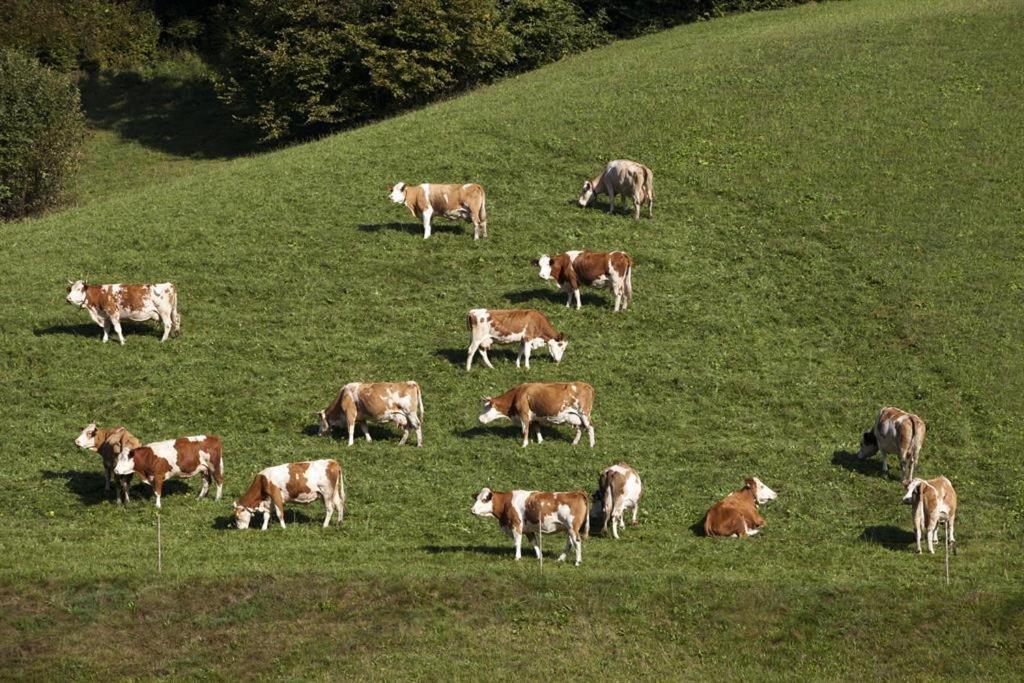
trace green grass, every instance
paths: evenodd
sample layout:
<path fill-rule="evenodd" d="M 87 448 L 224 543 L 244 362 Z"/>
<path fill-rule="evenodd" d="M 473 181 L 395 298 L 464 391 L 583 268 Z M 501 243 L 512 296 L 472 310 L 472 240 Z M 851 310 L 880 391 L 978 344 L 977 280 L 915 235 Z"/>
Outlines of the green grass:
<path fill-rule="evenodd" d="M 242 158 L 4 230 L 0 299 L 0 381 L 5 427 L 0 447 L 0 658 L 7 676 L 36 678 L 129 676 L 459 678 L 528 676 L 708 678 L 1017 677 L 1024 662 L 1022 395 L 1024 76 L 1024 7 L 1012 0 L 910 2 L 863 0 L 727 18 L 620 43 L 396 119 L 265 156 Z M 640 526 L 620 539 L 590 538 L 581 568 L 511 560 L 511 541 L 467 510 L 478 487 L 592 488 L 600 469 L 623 458 L 640 471 L 646 487 Z M 155 511 L 140 495 L 124 510 L 102 501 L 99 462 L 71 441 L 89 421 L 123 424 L 145 441 L 205 431 L 225 438 L 226 501 L 196 501 L 197 481 L 174 486 L 163 500 L 164 573 L 155 574 Z M 961 499 L 951 586 L 944 586 L 941 555 L 916 557 L 899 483 L 849 456 L 881 404 L 913 409 L 930 425 L 919 472 L 951 478 Z M 287 460 L 337 457 L 346 468 L 350 513 L 342 530 L 318 528 L 322 504 L 291 510 L 297 523 L 265 533 L 226 530 L 230 504 L 260 468 Z M 478 426 L 478 399 L 527 380 L 589 380 L 596 389 L 597 449 L 572 448 L 567 429 L 523 450 L 511 428 Z M 425 448 L 396 448 L 397 431 L 381 427 L 372 446 L 309 436 L 314 416 L 347 380 L 419 380 L 426 403 Z M 179 285 L 183 336 L 161 346 L 150 326 L 134 326 L 125 346 L 103 345 L 85 314 L 62 303 L 68 277 L 105 281 L 173 281 Z M 497 369 L 463 372 L 467 308 L 538 306 L 572 339 L 557 367 L 540 352 L 530 373 L 514 370 L 514 354 L 493 354 Z M 532 257 L 569 248 L 626 249 L 636 258 L 634 309 L 614 316 L 607 293 L 589 295 L 581 312 L 567 310 L 528 264 Z M 480 181 L 488 189 L 491 239 L 474 244 L 467 228 L 437 220 L 435 236 L 425 243 L 414 220 L 384 199 L 386 182 Z M 616 156 L 638 158 L 655 170 L 656 219 L 636 221 L 571 204 L 583 180 Z M 700 538 L 691 529 L 709 505 L 753 473 L 779 492 L 762 535 L 747 541 Z"/>

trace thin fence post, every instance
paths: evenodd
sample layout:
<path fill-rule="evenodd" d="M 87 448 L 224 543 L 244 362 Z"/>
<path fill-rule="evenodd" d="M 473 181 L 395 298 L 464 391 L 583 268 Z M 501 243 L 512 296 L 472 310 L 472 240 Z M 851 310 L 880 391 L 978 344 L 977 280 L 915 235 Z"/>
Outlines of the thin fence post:
<path fill-rule="evenodd" d="M 157 556 L 158 574 L 162 572 L 162 546 L 161 519 L 159 509 L 156 514 L 157 542 Z"/>

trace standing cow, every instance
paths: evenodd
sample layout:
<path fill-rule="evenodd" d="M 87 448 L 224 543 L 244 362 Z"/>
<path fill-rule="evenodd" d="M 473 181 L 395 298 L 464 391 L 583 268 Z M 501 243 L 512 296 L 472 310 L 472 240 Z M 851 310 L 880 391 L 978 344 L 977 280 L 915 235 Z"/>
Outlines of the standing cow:
<path fill-rule="evenodd" d="M 115 474 L 126 477 L 137 474 L 143 482 L 151 486 L 155 494 L 155 507 L 160 508 L 164 481 L 174 478 L 188 478 L 202 473 L 203 483 L 198 499 L 207 495 L 211 481 L 216 483 L 216 501 L 221 499 L 223 484 L 223 463 L 221 438 L 216 435 L 198 435 L 151 443 L 120 454 L 115 469 Z"/>
<path fill-rule="evenodd" d="M 484 189 L 478 184 L 473 183 L 461 184 L 435 184 L 427 183 L 411 186 L 399 181 L 396 185 L 388 185 L 389 198 L 395 203 L 404 204 L 413 215 L 422 220 L 425 240 L 431 236 L 431 218 L 436 212 L 450 219 L 470 221 L 474 224 L 474 240 L 487 236 L 486 199 Z"/>
<path fill-rule="evenodd" d="M 345 385 L 333 403 L 318 414 L 320 420 L 319 435 L 327 435 L 333 426 L 346 425 L 348 434 L 348 446 L 354 445 L 355 425 L 359 424 L 367 442 L 372 441 L 367 425 L 367 421 L 382 422 L 392 422 L 404 430 L 398 445 L 404 445 L 413 429 L 417 435 L 417 447 L 422 447 L 422 423 L 424 412 L 420 386 L 414 381 L 397 383 L 368 383 L 354 382 Z"/>
<path fill-rule="evenodd" d="M 281 528 L 285 529 L 284 502 L 310 503 L 319 498 L 323 499 L 327 511 L 322 528 L 327 528 L 334 513 L 339 527 L 343 522 L 346 497 L 342 469 L 338 462 L 332 459 L 319 460 L 284 464 L 266 468 L 257 474 L 247 491 L 233 504 L 237 529 L 248 529 L 252 514 L 259 512 L 263 515 L 262 530 L 267 530 L 272 511 L 276 511 Z"/>
<path fill-rule="evenodd" d="M 172 283 L 149 284 L 133 284 L 88 285 L 85 281 L 80 280 L 73 282 L 69 281 L 67 301 L 88 311 L 91 317 L 103 330 L 103 343 L 108 341 L 108 329 L 112 326 L 121 345 L 125 343 L 122 333 L 121 320 L 143 321 L 160 319 L 163 325 L 162 343 L 172 334 L 180 335 L 180 319 L 177 309 L 177 291 Z"/>
<path fill-rule="evenodd" d="M 746 479 L 744 487 L 730 494 L 716 503 L 707 511 L 704 522 L 704 531 L 706 536 L 731 536 L 744 537 L 756 535 L 765 522 L 757 511 L 757 507 L 777 498 L 777 494 L 756 477 Z"/>
<path fill-rule="evenodd" d="M 907 485 L 913 478 L 920 450 L 923 445 L 926 433 L 926 426 L 922 418 L 894 407 L 883 407 L 878 413 L 872 430 L 863 433 L 858 458 L 862 459 L 881 453 L 882 472 L 888 474 L 887 453 L 895 453 L 899 456 L 901 479 L 902 485 Z"/>
<path fill-rule="evenodd" d="M 605 469 L 600 475 L 597 488 L 592 495 L 593 504 L 592 509 L 596 518 L 602 520 L 602 532 L 606 532 L 609 520 L 612 522 L 612 534 L 615 539 L 619 538 L 618 529 L 624 529 L 623 514 L 628 509 L 632 509 L 631 525 L 636 527 L 640 499 L 643 493 L 642 483 L 638 474 L 632 467 L 625 463 L 619 463 Z"/>
<path fill-rule="evenodd" d="M 584 208 L 595 195 L 607 194 L 609 198 L 608 214 L 614 213 L 616 194 L 622 195 L 624 209 L 628 198 L 632 198 L 634 205 L 634 218 L 639 220 L 642 203 L 647 203 L 649 217 L 653 217 L 653 205 L 655 197 L 653 187 L 653 174 L 650 168 L 640 163 L 628 160 L 615 160 L 608 163 L 600 174 L 591 180 L 585 182 L 579 198 L 579 205 Z"/>
<path fill-rule="evenodd" d="M 559 289 L 567 292 L 566 307 L 571 307 L 574 296 L 577 309 L 581 308 L 580 287 L 584 285 L 600 288 L 611 286 L 615 300 L 614 311 L 626 310 L 632 299 L 632 258 L 624 251 L 607 252 L 569 251 L 552 257 L 545 254 L 532 261 L 533 265 L 539 267 L 539 276 L 545 280 L 552 280 L 558 285 Z"/>
<path fill-rule="evenodd" d="M 523 448 L 529 444 L 530 423 L 536 423 L 536 437 L 538 444 L 543 442 L 540 427 L 541 422 L 556 424 L 568 423 L 574 426 L 575 434 L 572 444 L 577 445 L 584 429 L 588 431 L 590 448 L 595 446 L 595 433 L 591 415 L 594 398 L 594 390 L 590 384 L 582 382 L 567 383 L 527 383 L 521 384 L 496 397 L 484 397 L 482 411 L 478 420 L 484 425 L 500 418 L 508 418 L 514 423 L 522 426 Z"/>
<path fill-rule="evenodd" d="M 493 343 L 511 343 L 520 342 L 520 349 L 516 361 L 516 368 L 524 361 L 526 369 L 530 369 L 530 354 L 532 350 L 546 346 L 556 363 L 560 362 L 567 344 L 564 334 L 557 332 L 543 313 L 532 309 L 514 310 L 482 309 L 471 309 L 467 317 L 467 326 L 470 332 L 470 343 L 465 369 L 470 372 L 473 359 L 478 350 L 486 366 L 493 369 L 487 353 Z"/>
<path fill-rule="evenodd" d="M 918 554 L 922 553 L 921 540 L 922 532 L 927 532 L 927 543 L 929 552 L 934 554 L 934 543 L 938 541 L 937 524 L 944 521 L 948 547 L 956 553 L 955 522 L 957 507 L 957 495 L 950 481 L 944 475 L 931 480 L 913 479 L 909 484 L 902 502 L 912 505 L 917 549 Z"/>
<path fill-rule="evenodd" d="M 76 445 L 100 454 L 104 468 L 105 481 L 104 494 L 109 494 L 112 483 L 115 477 L 115 467 L 118 459 L 122 453 L 126 453 L 142 445 L 140 441 L 123 427 L 107 428 L 98 428 L 94 422 L 84 428 L 75 440 Z M 129 491 L 130 477 L 119 477 L 118 486 L 116 493 L 118 504 L 129 501 Z"/>
<path fill-rule="evenodd" d="M 521 559 L 521 543 L 523 534 L 527 535 L 539 560 L 542 556 L 538 535 L 564 529 L 567 535 L 566 547 L 558 558 L 558 562 L 564 561 L 569 550 L 575 548 L 575 566 L 581 565 L 582 539 L 589 537 L 589 508 L 587 495 L 584 491 L 564 492 L 549 492 L 518 490 L 503 492 L 484 487 L 475 495 L 471 513 L 481 517 L 495 517 L 502 531 L 514 539 L 516 560 Z"/>

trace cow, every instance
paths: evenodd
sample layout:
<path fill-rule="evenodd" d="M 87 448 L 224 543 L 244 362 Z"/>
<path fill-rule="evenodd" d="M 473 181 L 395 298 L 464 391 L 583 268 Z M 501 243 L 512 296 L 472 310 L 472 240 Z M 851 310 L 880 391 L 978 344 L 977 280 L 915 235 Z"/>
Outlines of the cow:
<path fill-rule="evenodd" d="M 863 433 L 858 458 L 863 459 L 881 452 L 882 473 L 888 474 L 887 453 L 895 453 L 899 455 L 901 483 L 906 486 L 913 478 L 920 450 L 923 445 L 926 433 L 926 426 L 922 418 L 894 407 L 883 407 L 878 413 L 872 430 Z"/>
<path fill-rule="evenodd" d="M 597 488 L 592 495 L 592 508 L 595 519 L 602 519 L 602 532 L 606 534 L 609 519 L 612 523 L 612 534 L 615 539 L 619 539 L 618 528 L 624 529 L 623 514 L 627 509 L 632 509 L 631 525 L 636 527 L 639 504 L 643 492 L 642 483 L 636 471 L 626 463 L 619 463 L 605 469 L 600 475 Z"/>
<path fill-rule="evenodd" d="M 127 452 L 142 445 L 140 441 L 123 427 L 105 428 L 99 428 L 94 422 L 84 427 L 75 441 L 76 446 L 99 453 L 103 461 L 105 479 L 104 494 L 109 496 L 111 485 L 115 477 L 115 467 L 118 459 L 122 452 Z M 116 498 L 118 504 L 129 501 L 129 489 L 130 478 L 119 477 Z"/>
<path fill-rule="evenodd" d="M 284 502 L 310 503 L 319 498 L 323 499 L 327 511 L 322 528 L 328 528 L 332 515 L 336 512 L 336 523 L 340 526 L 343 522 L 346 499 L 342 469 L 338 462 L 332 459 L 290 463 L 266 468 L 258 473 L 245 493 L 233 503 L 237 529 L 247 529 L 253 514 L 258 512 L 263 514 L 262 530 L 267 530 L 273 511 L 277 513 L 281 528 L 285 529 Z"/>
<path fill-rule="evenodd" d="M 467 317 L 467 327 L 470 333 L 470 344 L 465 368 L 469 372 L 478 349 L 486 366 L 493 369 L 487 353 L 493 343 L 511 343 L 520 342 L 520 349 L 516 361 L 517 369 L 523 361 L 527 370 L 530 368 L 530 354 L 532 350 L 547 346 L 549 352 L 556 363 L 560 362 L 568 342 L 563 334 L 556 331 L 543 313 L 532 309 L 501 310 L 480 308 L 469 310 Z"/>
<path fill-rule="evenodd" d="M 427 183 L 410 186 L 403 182 L 388 186 L 389 199 L 396 204 L 404 204 L 413 215 L 422 220 L 425 240 L 431 236 L 431 217 L 436 213 L 453 220 L 471 221 L 474 226 L 474 240 L 488 237 L 485 190 L 477 183 L 455 184 L 435 184 Z"/>
<path fill-rule="evenodd" d="M 223 463 L 221 438 L 216 435 L 198 435 L 152 443 L 121 453 L 115 468 L 115 474 L 129 478 L 136 473 L 143 482 L 152 486 L 155 496 L 155 506 L 161 509 L 161 499 L 164 482 L 173 478 L 189 478 L 197 474 L 203 474 L 203 484 L 198 499 L 207 495 L 211 481 L 216 483 L 216 501 L 221 499 L 223 484 Z"/>
<path fill-rule="evenodd" d="M 348 445 L 353 446 L 355 426 L 359 424 L 367 442 L 372 441 L 367 425 L 367 421 L 382 422 L 392 422 L 405 431 L 397 445 L 404 445 L 413 429 L 417 435 L 417 447 L 422 447 L 422 424 L 424 413 L 421 390 L 415 381 L 397 383 L 367 383 L 355 382 L 346 384 L 328 408 L 318 413 L 320 422 L 319 435 L 327 435 L 333 426 L 347 425 Z"/>
<path fill-rule="evenodd" d="M 714 504 L 707 512 L 704 522 L 704 531 L 706 536 L 733 536 L 744 537 L 756 535 L 765 522 L 757 511 L 757 507 L 777 498 L 777 494 L 757 478 L 746 478 L 744 487 L 730 494 L 722 500 Z"/>
<path fill-rule="evenodd" d="M 569 550 L 575 547 L 575 565 L 580 566 L 582 558 L 582 538 L 589 538 L 589 508 L 587 495 L 584 491 L 564 492 L 550 492 L 519 490 L 501 492 L 485 487 L 476 494 L 470 512 L 476 516 L 496 518 L 502 531 L 513 539 L 515 544 L 515 559 L 520 561 L 522 536 L 526 534 L 534 549 L 537 558 L 542 559 L 539 534 L 565 529 L 568 541 L 557 561 L 564 561 Z"/>
<path fill-rule="evenodd" d="M 571 444 L 576 445 L 580 440 L 583 428 L 587 430 L 591 449 L 595 444 L 595 433 L 591 415 L 595 391 L 590 384 L 582 382 L 567 383 L 523 383 L 496 397 L 484 397 L 482 410 L 478 420 L 484 425 L 500 418 L 507 418 L 522 427 L 523 447 L 528 446 L 531 423 L 537 423 L 536 432 L 537 444 L 544 442 L 539 428 L 541 422 L 556 424 L 568 423 L 574 426 L 576 434 Z"/>
<path fill-rule="evenodd" d="M 632 299 L 632 258 L 624 251 L 607 252 L 569 251 L 552 257 L 545 254 L 532 261 L 533 266 L 539 267 L 539 276 L 545 280 L 553 280 L 561 290 L 567 292 L 566 307 L 571 307 L 574 296 L 577 309 L 581 308 L 580 288 L 583 284 L 598 288 L 604 288 L 610 285 L 615 298 L 614 311 L 626 310 Z"/>
<path fill-rule="evenodd" d="M 653 174 L 650 168 L 640 163 L 628 160 L 615 160 L 608 163 L 599 175 L 585 182 L 579 198 L 579 205 L 584 208 L 595 195 L 606 194 L 609 198 L 608 214 L 614 213 L 616 194 L 622 195 L 623 208 L 627 207 L 627 198 L 632 198 L 634 205 L 634 218 L 639 220 L 642 204 L 646 202 L 650 219 L 653 217 L 653 205 L 655 197 L 653 187 Z"/>
<path fill-rule="evenodd" d="M 957 495 L 950 481 L 944 475 L 930 480 L 915 478 L 909 483 L 902 501 L 912 506 L 918 555 L 922 553 L 921 541 L 922 531 L 927 531 L 927 542 L 929 553 L 934 554 L 934 543 L 938 541 L 937 525 L 940 521 L 945 523 L 947 546 L 956 554 L 955 523 L 957 504 Z"/>
<path fill-rule="evenodd" d="M 169 282 L 151 285 L 141 284 L 124 284 L 90 285 L 83 280 L 69 281 L 67 302 L 86 309 L 95 323 L 103 328 L 103 343 L 108 342 L 110 326 L 116 332 L 120 345 L 126 343 L 122 334 L 121 319 L 143 321 L 160 319 L 163 325 L 161 342 L 166 341 L 171 334 L 180 335 L 180 319 L 177 308 L 177 291 L 175 286 Z"/>

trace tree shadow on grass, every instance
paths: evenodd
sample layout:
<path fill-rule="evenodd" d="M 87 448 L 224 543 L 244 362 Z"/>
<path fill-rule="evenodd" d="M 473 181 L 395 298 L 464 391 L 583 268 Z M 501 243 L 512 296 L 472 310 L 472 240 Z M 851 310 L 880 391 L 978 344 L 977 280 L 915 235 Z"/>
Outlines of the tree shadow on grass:
<path fill-rule="evenodd" d="M 851 453 L 845 450 L 838 450 L 833 453 L 831 462 L 848 470 L 854 472 L 868 476 L 872 476 L 882 478 L 889 478 L 881 470 L 881 465 L 876 458 L 871 458 L 859 459 L 855 453 Z"/>
<path fill-rule="evenodd" d="M 370 224 L 361 224 L 357 226 L 357 229 L 363 232 L 370 232 L 374 233 L 386 230 L 391 230 L 413 234 L 422 237 L 423 231 L 422 224 L 410 222 L 388 222 L 390 223 Z M 464 234 L 467 232 L 465 226 L 457 223 L 443 223 L 433 222 L 431 226 L 431 234 L 441 233 Z"/>
<path fill-rule="evenodd" d="M 255 131 L 234 121 L 229 110 L 217 97 L 210 79 L 200 74 L 143 76 L 134 72 L 93 72 L 80 80 L 82 106 L 90 124 L 98 128 L 115 132 L 121 137 L 173 155 L 198 159 L 232 158 L 258 151 L 266 151 L 268 146 L 259 144 Z"/>
<path fill-rule="evenodd" d="M 38 337 L 47 335 L 62 334 L 77 336 L 91 336 L 102 340 L 102 328 L 94 324 L 84 323 L 80 324 L 70 324 L 60 325 L 56 324 L 33 329 L 33 335 Z M 129 336 L 155 336 L 159 339 L 163 333 L 162 325 L 131 321 L 122 321 L 121 326 L 123 335 L 127 342 Z M 111 327 L 109 334 L 110 341 L 117 343 L 116 334 Z"/>
<path fill-rule="evenodd" d="M 514 548 L 508 547 L 489 546 L 479 545 L 451 545 L 447 546 L 433 545 L 425 545 L 420 548 L 428 553 L 433 554 L 461 553 L 466 552 L 496 556 L 501 555 L 505 555 L 514 556 Z"/>
<path fill-rule="evenodd" d="M 563 291 L 546 288 L 534 288 L 536 289 L 505 293 L 505 299 L 512 303 L 526 303 L 538 300 L 565 305 L 567 295 Z M 581 304 L 585 306 L 597 306 L 608 305 L 608 301 L 593 292 L 581 291 Z M 573 308 L 576 302 L 573 301 Z"/>
<path fill-rule="evenodd" d="M 906 551 L 908 546 L 916 541 L 913 533 L 901 528 L 890 525 L 880 525 L 878 526 L 869 526 L 865 528 L 860 537 L 861 540 L 867 542 L 879 545 L 890 550 Z"/>

